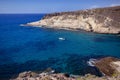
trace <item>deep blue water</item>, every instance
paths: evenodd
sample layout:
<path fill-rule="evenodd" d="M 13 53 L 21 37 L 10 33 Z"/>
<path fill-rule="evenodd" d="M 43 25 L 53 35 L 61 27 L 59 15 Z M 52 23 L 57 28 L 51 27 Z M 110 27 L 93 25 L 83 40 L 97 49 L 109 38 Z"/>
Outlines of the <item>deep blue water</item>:
<path fill-rule="evenodd" d="M 58 30 L 42 28 L 32 27 L 24 27 L 19 25 L 22 24 L 29 22 L 40 20 L 44 15 L 45 14 L 1 14 L 0 17 L 0 80 L 5 79 L 12 77 L 21 72 L 30 70 L 35 71 L 40 71 L 44 70 L 49 67 L 53 68 L 54 69 L 58 72 L 63 72 L 73 74 L 78 74 L 83 75 L 87 73 L 95 74 L 96 75 L 101 76 L 101 75 L 97 69 L 93 67 L 88 66 L 87 61 L 91 58 L 99 58 L 107 56 L 112 56 L 120 58 L 120 36 L 114 35 L 103 34 L 99 34 L 82 31 L 74 31 Z M 62 37 L 66 39 L 62 41 L 57 38 Z"/>

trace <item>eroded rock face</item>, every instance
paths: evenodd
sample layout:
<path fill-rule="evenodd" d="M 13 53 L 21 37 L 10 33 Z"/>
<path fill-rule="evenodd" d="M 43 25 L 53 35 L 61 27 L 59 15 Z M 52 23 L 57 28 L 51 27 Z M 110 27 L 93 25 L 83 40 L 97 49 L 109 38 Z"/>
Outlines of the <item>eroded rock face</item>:
<path fill-rule="evenodd" d="M 97 68 L 104 74 L 108 76 L 113 76 L 119 73 L 120 73 L 120 60 L 116 58 L 110 57 L 105 57 L 107 58 L 103 58 L 99 60 L 95 61 L 95 63 L 94 63 Z"/>
<path fill-rule="evenodd" d="M 119 19 L 120 13 L 120 6 L 115 6 L 117 7 L 102 8 L 87 10 L 80 11 L 66 12 L 58 13 L 48 14 L 45 16 L 44 16 L 42 20 L 30 23 L 29 23 L 26 25 L 33 26 L 39 26 L 39 27 L 41 26 L 51 28 L 63 29 L 74 30 L 78 30 L 82 29 L 83 30 L 96 32 L 101 33 L 120 33 L 120 17 Z"/>

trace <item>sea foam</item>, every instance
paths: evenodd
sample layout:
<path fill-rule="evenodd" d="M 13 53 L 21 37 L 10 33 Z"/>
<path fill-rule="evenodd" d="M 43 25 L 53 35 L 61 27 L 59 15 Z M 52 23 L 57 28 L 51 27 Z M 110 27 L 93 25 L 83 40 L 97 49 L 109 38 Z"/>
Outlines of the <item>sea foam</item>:
<path fill-rule="evenodd" d="M 91 58 L 91 60 L 90 58 L 88 62 L 87 60 L 88 65 L 94 67 L 95 65 L 94 64 L 96 60 L 96 59 Z"/>

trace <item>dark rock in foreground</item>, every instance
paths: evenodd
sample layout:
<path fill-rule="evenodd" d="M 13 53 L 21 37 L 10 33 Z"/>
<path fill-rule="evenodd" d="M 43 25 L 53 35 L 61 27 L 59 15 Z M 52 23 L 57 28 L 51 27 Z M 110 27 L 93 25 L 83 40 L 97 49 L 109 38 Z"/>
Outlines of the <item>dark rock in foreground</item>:
<path fill-rule="evenodd" d="M 29 71 L 27 72 L 20 73 L 16 79 L 10 79 L 13 80 L 120 80 L 120 60 L 116 58 L 110 57 L 105 57 L 107 58 L 102 58 L 102 59 L 95 61 L 94 65 L 98 68 L 101 69 L 99 70 L 105 74 L 103 77 L 98 77 L 94 75 L 88 74 L 84 75 L 86 76 L 75 75 L 71 75 L 64 73 L 55 73 L 55 71 L 50 68 L 49 68 L 41 73 L 37 73 Z"/>
<path fill-rule="evenodd" d="M 103 58 L 97 61 L 95 61 L 95 66 L 104 74 L 108 76 L 113 76 L 118 74 L 119 72 L 120 74 L 120 60 L 116 58 L 110 57 L 105 57 L 107 58 Z"/>

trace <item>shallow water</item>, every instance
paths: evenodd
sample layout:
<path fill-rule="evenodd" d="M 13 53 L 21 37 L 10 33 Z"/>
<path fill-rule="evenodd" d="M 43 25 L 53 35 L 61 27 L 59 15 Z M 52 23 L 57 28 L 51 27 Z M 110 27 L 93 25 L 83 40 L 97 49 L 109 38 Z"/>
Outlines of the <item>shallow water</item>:
<path fill-rule="evenodd" d="M 30 70 L 35 71 L 41 71 L 49 67 L 53 68 L 54 69 L 58 72 L 63 72 L 73 74 L 78 74 L 83 75 L 87 73 L 95 74 L 96 75 L 101 76 L 101 75 L 97 69 L 93 67 L 88 66 L 87 61 L 91 58 L 99 58 L 107 56 L 112 56 L 120 58 L 120 36 L 114 35 L 103 34 L 99 34 L 82 31 L 71 31 L 61 30 L 49 29 L 33 27 L 26 27 L 20 26 L 18 25 L 23 24 L 29 22 L 36 21 L 40 19 L 45 15 L 43 14 L 6 14 L 2 15 L 1 13 L 0 18 L 0 78 L 1 80 L 6 78 L 6 79 L 15 75 L 21 72 Z M 58 38 L 62 38 L 66 40 L 61 40 Z"/>

